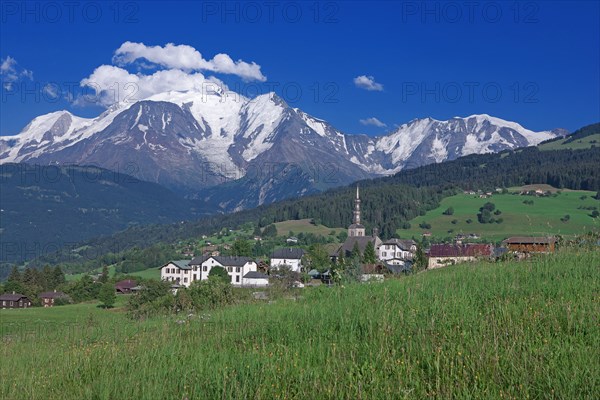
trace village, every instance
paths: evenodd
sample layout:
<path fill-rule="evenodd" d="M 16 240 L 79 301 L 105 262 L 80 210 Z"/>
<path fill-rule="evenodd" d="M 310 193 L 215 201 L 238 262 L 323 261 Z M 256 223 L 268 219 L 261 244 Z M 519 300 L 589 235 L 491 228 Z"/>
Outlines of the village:
<path fill-rule="evenodd" d="M 188 288 L 195 282 L 208 280 L 211 275 L 219 273 L 235 288 L 268 288 L 271 281 L 286 276 L 292 288 L 303 288 L 307 286 L 333 285 L 341 271 L 337 267 L 353 263 L 360 282 L 382 281 L 388 277 L 447 267 L 461 263 L 481 260 L 494 261 L 508 257 L 519 259 L 528 257 L 532 254 L 553 253 L 557 241 L 555 237 L 534 237 L 518 236 L 506 238 L 499 247 L 484 243 L 470 243 L 465 240 L 480 238 L 474 234 L 456 236 L 453 243 L 433 243 L 423 251 L 415 240 L 392 238 L 384 241 L 379 237 L 377 227 L 369 235 L 361 221 L 361 206 L 360 191 L 357 186 L 351 223 L 348 227 L 345 241 L 328 252 L 326 259 L 318 260 L 298 244 L 298 238 L 290 235 L 285 242 L 287 246 L 275 249 L 267 260 L 244 256 L 221 255 L 218 247 L 211 244 L 205 246 L 201 255 L 197 256 L 189 249 L 182 252 L 188 259 L 172 260 L 162 265 L 152 267 L 160 270 L 160 280 L 169 283 L 173 295 L 181 288 Z M 32 299 L 23 294 L 14 291 L 0 295 L 0 308 L 27 308 L 35 304 Z M 68 303 L 69 295 L 55 289 L 38 294 L 38 304 L 43 307 L 51 307 L 57 304 Z M 143 284 L 134 279 L 125 279 L 114 283 L 114 294 L 132 294 L 144 289 Z M 468 192 L 470 194 L 489 197 L 492 193 Z M 223 248 L 230 251 L 231 246 L 226 244 Z M 531 195 L 543 195 L 533 191 Z M 101 275 L 96 275 L 95 280 L 99 279 Z"/>

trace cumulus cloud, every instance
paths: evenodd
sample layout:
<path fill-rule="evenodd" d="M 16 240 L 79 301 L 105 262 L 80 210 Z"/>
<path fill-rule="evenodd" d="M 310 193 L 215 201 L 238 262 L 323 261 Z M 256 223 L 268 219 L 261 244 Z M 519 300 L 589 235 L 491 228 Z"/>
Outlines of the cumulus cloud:
<path fill-rule="evenodd" d="M 383 85 L 376 82 L 373 76 L 362 75 L 355 77 L 353 81 L 356 87 L 370 91 L 383 91 Z"/>
<path fill-rule="evenodd" d="M 143 43 L 136 43 L 127 41 L 120 46 L 115 52 L 113 59 L 113 63 L 120 66 L 131 64 L 138 60 L 144 59 L 148 61 L 169 69 L 180 69 L 186 71 L 208 71 L 212 72 L 236 75 L 245 80 L 250 81 L 254 80 L 264 82 L 266 78 L 261 71 L 261 66 L 253 62 L 249 63 L 241 60 L 235 61 L 228 55 L 221 53 L 216 55 L 210 60 L 204 59 L 201 53 L 190 45 L 176 45 L 170 42 L 164 46 L 147 46 Z"/>
<path fill-rule="evenodd" d="M 115 52 L 112 60 L 114 65 L 100 65 L 86 78 L 80 80 L 80 86 L 88 90 L 88 93 L 75 99 L 75 104 L 82 105 L 93 103 L 107 107 L 115 103 L 124 101 L 131 102 L 138 101 L 156 94 L 172 90 L 177 91 L 197 90 L 203 92 L 218 85 L 222 91 L 228 91 L 226 85 L 214 76 L 207 76 L 206 72 L 221 73 L 235 75 L 246 81 L 266 81 L 266 77 L 262 74 L 260 66 L 253 62 L 249 63 L 239 60 L 234 62 L 227 54 L 218 54 L 210 60 L 206 60 L 195 48 L 187 45 L 177 45 L 170 43 L 163 46 L 148 46 L 143 43 L 125 42 Z M 125 68 L 136 70 L 136 74 Z"/>
<path fill-rule="evenodd" d="M 213 78 L 207 78 L 201 73 L 188 73 L 179 69 L 161 70 L 149 75 L 139 74 L 133 74 L 122 68 L 110 65 L 102 65 L 94 70 L 92 74 L 80 82 L 81 86 L 90 88 L 96 96 L 87 96 L 83 99 L 79 99 L 78 104 L 82 105 L 84 101 L 90 101 L 105 106 L 124 101 L 129 102 L 134 102 L 151 96 L 155 94 L 173 90 L 173 91 L 202 90 L 209 82 L 217 84 L 221 82 Z"/>
<path fill-rule="evenodd" d="M 375 117 L 371 117 L 371 118 L 364 119 L 360 119 L 359 121 L 362 125 L 369 126 L 369 125 L 379 127 L 386 127 L 387 125 L 376 118 Z"/>
<path fill-rule="evenodd" d="M 33 73 L 31 70 L 23 69 L 19 68 L 16 60 L 10 56 L 7 56 L 4 60 L 0 59 L 0 76 L 2 79 L 2 83 L 5 89 L 10 90 L 12 87 L 13 83 L 17 82 L 22 77 L 29 78 L 27 79 L 33 80 Z"/>

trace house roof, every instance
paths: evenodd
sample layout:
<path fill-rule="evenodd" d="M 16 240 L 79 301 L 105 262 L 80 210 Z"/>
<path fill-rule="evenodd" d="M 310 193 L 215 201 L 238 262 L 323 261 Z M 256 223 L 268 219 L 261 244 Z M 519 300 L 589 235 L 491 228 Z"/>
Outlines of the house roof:
<path fill-rule="evenodd" d="M 493 246 L 488 244 L 434 244 L 430 246 L 429 255 L 431 257 L 466 257 L 487 256 L 491 256 L 493 252 Z"/>
<path fill-rule="evenodd" d="M 556 239 L 553 237 L 510 237 L 503 241 L 503 243 L 512 244 L 551 244 L 556 242 Z"/>
<path fill-rule="evenodd" d="M 268 275 L 255 271 L 250 271 L 243 276 L 243 278 L 250 279 L 267 279 L 269 278 Z"/>
<path fill-rule="evenodd" d="M 46 292 L 40 293 L 38 297 L 41 298 L 49 298 L 54 299 L 67 296 L 65 294 L 65 293 L 58 291 L 49 291 L 51 292 Z"/>
<path fill-rule="evenodd" d="M 399 274 L 405 272 L 410 272 L 412 267 L 411 268 L 412 264 L 410 263 L 405 263 L 402 265 L 397 265 L 386 263 L 384 264 L 387 269 L 394 274 Z"/>
<path fill-rule="evenodd" d="M 158 268 L 161 269 L 171 264 L 173 264 L 177 267 L 181 269 L 186 270 L 191 269 L 191 266 L 189 265 L 191 261 L 192 260 L 174 260 L 176 261 L 171 261 L 168 263 Z"/>
<path fill-rule="evenodd" d="M 409 251 L 411 246 L 416 246 L 416 242 L 413 240 L 406 240 L 394 238 L 392 238 L 382 243 L 382 245 L 396 245 L 402 249 L 402 250 Z"/>
<path fill-rule="evenodd" d="M 24 298 L 28 300 L 29 300 L 25 295 L 17 293 L 6 293 L 1 295 L 0 296 L 0 301 L 18 301 Z"/>
<path fill-rule="evenodd" d="M 271 258 L 280 259 L 301 259 L 305 252 L 303 249 L 299 248 L 281 248 L 283 249 L 278 249 L 273 252 L 271 256 Z"/>
<path fill-rule="evenodd" d="M 126 289 L 130 289 L 136 286 L 137 284 L 137 282 L 133 280 L 122 280 L 124 281 L 117 282 L 115 285 L 116 288 Z"/>
<path fill-rule="evenodd" d="M 190 261 L 189 264 L 190 266 L 195 265 L 199 265 L 203 263 L 209 259 L 212 258 L 220 264 L 224 266 L 242 266 L 249 262 L 252 262 L 252 259 L 248 257 L 228 256 L 220 256 L 202 255 L 204 256 L 197 257 Z"/>

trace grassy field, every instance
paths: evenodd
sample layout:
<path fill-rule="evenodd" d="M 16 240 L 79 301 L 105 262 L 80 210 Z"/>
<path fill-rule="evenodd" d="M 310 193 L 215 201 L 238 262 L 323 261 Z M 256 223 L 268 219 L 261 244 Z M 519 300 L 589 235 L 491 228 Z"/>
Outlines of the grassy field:
<path fill-rule="evenodd" d="M 303 219 L 299 220 L 289 220 L 281 222 L 275 223 L 279 236 L 287 236 L 291 230 L 296 235 L 301 232 L 306 233 L 312 233 L 318 235 L 328 236 L 331 231 L 335 231 L 336 236 L 340 231 L 346 230 L 341 228 L 329 228 L 323 225 L 317 225 L 311 224 L 310 219 Z"/>
<path fill-rule="evenodd" d="M 575 140 L 569 143 L 564 143 L 568 138 L 540 145 L 538 148 L 543 151 L 552 150 L 557 150 L 572 149 L 574 150 L 591 148 L 592 145 L 600 146 L 600 134 L 594 134 L 581 139 Z"/>
<path fill-rule="evenodd" d="M 222 310 L 189 316 L 159 317 L 140 322 L 129 321 L 121 309 L 103 310 L 92 304 L 59 307 L 51 309 L 1 310 L 0 395 L 1 399 L 104 399 L 127 398 L 152 399 L 332 399 L 427 398 L 524 399 L 528 398 L 595 399 L 600 391 L 600 323 L 600 253 L 578 251 L 540 257 L 523 262 L 485 263 L 455 266 L 376 284 L 306 289 L 299 299 L 232 306 Z"/>
<path fill-rule="evenodd" d="M 157 268 L 150 268 L 150 269 L 134 272 L 127 273 L 128 275 L 137 276 L 148 279 L 152 278 L 155 279 L 160 279 L 160 270 Z M 85 275 L 91 275 L 103 272 L 101 267 L 100 269 L 93 271 L 85 273 L 73 274 L 69 274 L 65 277 L 67 281 L 77 280 L 81 279 Z M 108 266 L 109 276 L 114 276 L 115 272 L 115 266 Z"/>
<path fill-rule="evenodd" d="M 510 236 L 525 235 L 529 236 L 557 234 L 566 235 L 579 234 L 594 229 L 600 229 L 600 218 L 592 218 L 590 210 L 581 209 L 577 207 L 590 207 L 595 206 L 600 209 L 600 201 L 593 199 L 595 192 L 581 191 L 563 191 L 555 197 L 541 197 L 523 196 L 512 194 L 496 194 L 489 198 L 483 200 L 476 195 L 459 194 L 442 200 L 440 207 L 410 221 L 411 229 L 398 229 L 398 235 L 403 238 L 420 237 L 425 232 L 431 232 L 434 239 L 441 239 L 461 233 L 465 234 L 474 233 L 486 238 L 497 241 Z M 478 222 L 477 215 L 479 208 L 487 202 L 493 202 L 497 209 L 501 210 L 503 214 L 492 217 L 504 219 L 502 223 L 482 224 Z M 451 206 L 454 210 L 454 215 L 444 215 L 443 212 Z M 418 227 L 423 222 L 429 223 L 432 228 L 426 229 Z M 533 200 L 533 205 L 523 204 L 524 200 Z M 564 222 L 560 219 L 569 214 L 569 220 Z M 467 224 L 468 219 L 473 221 Z M 456 219 L 455 225 L 451 222 Z M 587 196 L 582 200 L 582 196 Z"/>

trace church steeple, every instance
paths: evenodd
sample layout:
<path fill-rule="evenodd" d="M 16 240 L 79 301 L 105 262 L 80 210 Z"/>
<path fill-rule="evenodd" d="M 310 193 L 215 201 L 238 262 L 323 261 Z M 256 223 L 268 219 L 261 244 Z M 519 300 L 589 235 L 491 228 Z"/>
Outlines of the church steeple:
<path fill-rule="evenodd" d="M 359 195 L 359 187 L 357 184 L 356 191 L 356 197 L 354 201 L 353 222 L 355 224 L 360 224 L 360 219 L 361 215 L 360 208 L 360 203 L 361 203 Z"/>
<path fill-rule="evenodd" d="M 361 223 L 361 217 L 360 204 L 361 202 L 359 192 L 359 188 L 357 184 L 356 193 L 356 197 L 354 201 L 353 219 L 353 223 L 349 226 L 348 231 L 348 236 L 352 237 L 359 236 L 365 236 L 365 227 Z"/>

